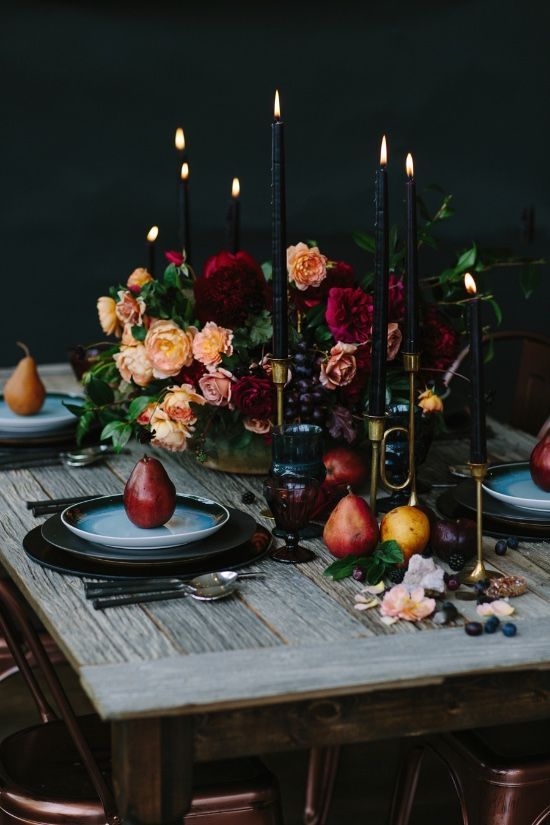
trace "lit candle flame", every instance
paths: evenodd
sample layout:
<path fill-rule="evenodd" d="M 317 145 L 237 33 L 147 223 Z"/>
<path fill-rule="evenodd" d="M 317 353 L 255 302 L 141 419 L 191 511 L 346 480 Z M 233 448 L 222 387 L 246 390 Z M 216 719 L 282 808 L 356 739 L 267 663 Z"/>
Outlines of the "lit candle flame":
<path fill-rule="evenodd" d="M 281 115 L 280 101 L 279 96 L 279 92 L 277 89 L 275 93 L 274 110 L 274 116 L 276 119 L 280 119 Z"/>
<path fill-rule="evenodd" d="M 406 158 L 406 171 L 409 178 L 412 178 L 414 175 L 414 167 L 412 155 L 409 153 Z"/>
<path fill-rule="evenodd" d="M 387 166 L 387 149 L 386 136 L 384 135 L 382 139 L 381 145 L 380 156 L 380 166 Z"/>
<path fill-rule="evenodd" d="M 467 292 L 474 295 L 477 293 L 477 289 L 476 284 L 474 279 L 470 273 L 466 273 L 464 277 L 464 284 Z"/>
<path fill-rule="evenodd" d="M 153 243 L 151 242 L 155 242 L 158 236 L 159 230 L 158 226 L 154 225 L 155 226 L 152 226 L 147 234 L 147 241 Z"/>
<path fill-rule="evenodd" d="M 179 151 L 183 151 L 185 148 L 185 138 L 183 129 L 181 127 L 177 127 L 175 135 L 175 148 Z"/>
<path fill-rule="evenodd" d="M 233 198 L 238 198 L 240 194 L 240 185 L 239 178 L 235 177 L 232 182 L 232 188 L 231 193 Z"/>
<path fill-rule="evenodd" d="M 180 174 L 182 180 L 187 180 L 189 176 L 189 164 L 185 161 L 182 165 Z"/>

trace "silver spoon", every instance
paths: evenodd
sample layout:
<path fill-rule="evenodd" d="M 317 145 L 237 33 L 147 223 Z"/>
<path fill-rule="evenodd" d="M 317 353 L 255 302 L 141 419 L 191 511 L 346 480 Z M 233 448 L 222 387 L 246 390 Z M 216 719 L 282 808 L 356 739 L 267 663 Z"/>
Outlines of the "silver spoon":
<path fill-rule="evenodd" d="M 138 580 L 134 579 L 121 581 L 93 582 L 85 583 L 85 594 L 88 599 L 105 596 L 139 594 L 191 588 L 197 590 L 207 587 L 230 584 L 241 578 L 263 577 L 266 573 L 260 572 L 252 572 L 221 571 L 198 576 L 191 580 L 184 580 L 179 577 L 168 578 L 164 577 L 158 578 L 151 577 L 146 579 Z"/>
<path fill-rule="evenodd" d="M 176 589 L 160 590 L 154 592 L 130 593 L 126 592 L 122 595 L 111 595 L 94 599 L 92 603 L 95 609 L 105 609 L 110 607 L 137 604 L 181 598 L 189 596 L 200 601 L 210 601 L 222 599 L 233 594 L 236 590 L 239 573 L 235 571 L 222 571 L 217 573 L 204 574 L 193 579 L 186 585 L 180 586 Z"/>
<path fill-rule="evenodd" d="M 101 460 L 106 456 L 115 454 L 113 447 L 106 445 L 96 445 L 75 450 L 59 453 L 59 457 L 62 463 L 72 467 L 80 467 L 89 466 Z"/>

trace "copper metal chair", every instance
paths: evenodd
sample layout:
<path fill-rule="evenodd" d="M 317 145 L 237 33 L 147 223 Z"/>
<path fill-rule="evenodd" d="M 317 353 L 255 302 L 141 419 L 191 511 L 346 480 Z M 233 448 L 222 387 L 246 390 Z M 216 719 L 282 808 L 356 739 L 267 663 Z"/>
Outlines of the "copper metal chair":
<path fill-rule="evenodd" d="M 9 736 L 0 745 L 0 825 L 116 825 L 120 822 L 110 784 L 110 727 L 94 715 L 76 717 L 27 613 L 26 607 L 12 584 L 0 579 L 0 630 L 29 689 L 38 711 L 42 723 Z M 281 825 L 278 790 L 274 778 L 258 760 L 248 759 L 197 765 L 191 810 L 183 820 L 189 825 Z M 21 637 L 31 652 L 59 714 L 55 713 L 45 696 L 20 641 Z"/>
<path fill-rule="evenodd" d="M 389 822 L 393 825 L 408 825 L 411 814 L 423 760 L 428 751 L 433 752 L 446 766 L 458 797 L 463 825 L 540 825 L 550 822 L 550 754 L 530 751 L 527 741 L 521 748 L 522 733 L 525 727 L 515 725 L 508 728 L 504 727 L 423 738 L 410 749 L 403 763 L 396 786 Z M 546 729 L 544 746 L 548 749 L 548 730 Z M 514 747 L 503 746 L 506 741 Z"/>

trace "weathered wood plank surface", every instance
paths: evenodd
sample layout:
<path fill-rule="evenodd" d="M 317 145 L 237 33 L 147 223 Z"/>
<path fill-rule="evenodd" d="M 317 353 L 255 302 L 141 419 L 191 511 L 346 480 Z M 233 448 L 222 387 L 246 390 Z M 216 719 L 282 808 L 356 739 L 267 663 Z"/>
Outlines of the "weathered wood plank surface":
<path fill-rule="evenodd" d="M 321 541 L 312 542 L 318 559 L 302 567 L 287 567 L 265 559 L 255 567 L 269 573 L 265 579 L 243 582 L 237 599 L 215 604 L 201 604 L 188 600 L 122 608 L 98 614 L 84 601 L 81 581 L 41 569 L 27 560 L 20 543 L 26 531 L 38 523 L 25 508 L 25 499 L 120 491 L 139 454 L 139 449 L 93 468 L 74 470 L 58 467 L 1 473 L 0 487 L 0 559 L 53 634 L 75 668 L 82 671 L 87 688 L 103 714 L 115 718 L 154 714 L 154 700 L 159 712 L 174 713 L 270 702 L 288 704 L 300 698 L 352 693 L 369 695 L 381 689 L 405 691 L 408 685 L 438 684 L 448 678 L 478 678 L 489 669 L 508 670 L 544 668 L 550 663 L 550 646 L 542 641 L 550 626 L 550 544 L 523 542 L 520 550 L 499 559 L 494 553 L 494 540 L 485 540 L 487 563 L 507 573 L 522 573 L 528 580 L 530 593 L 516 602 L 521 634 L 517 639 L 468 639 L 461 630 L 433 630 L 431 623 L 384 625 L 377 610 L 359 613 L 352 608 L 359 585 L 350 579 L 336 584 L 321 574 L 331 557 Z M 200 467 L 191 457 L 166 454 L 162 456 L 179 490 L 223 499 L 225 503 L 248 510 L 257 519 L 263 503 L 260 478 L 222 475 Z M 447 481 L 447 465 L 467 461 L 468 449 L 466 442 L 444 441 L 435 443 L 421 475 L 431 482 Z M 535 440 L 492 421 L 493 436 L 488 447 L 495 461 L 526 458 Z M 53 366 L 43 373 L 50 389 L 75 391 L 78 387 L 63 368 Z M 461 601 L 458 605 L 465 619 L 475 618 L 475 604 Z M 243 491 L 253 491 L 258 499 L 251 505 L 242 504 Z M 433 503 L 439 490 L 427 498 Z"/>
<path fill-rule="evenodd" d="M 345 644 L 329 644 L 236 651 L 175 657 L 155 661 L 82 668 L 81 680 L 103 717 L 116 719 L 143 715 L 192 713 L 268 703 L 274 700 L 291 701 L 298 697 L 318 697 L 440 683 L 447 678 L 528 669 L 550 669 L 550 618 L 523 622 L 523 635 L 510 640 L 502 634 L 471 639 L 461 628 L 444 629 L 407 636 L 397 634 L 382 641 L 377 638 L 351 639 Z"/>

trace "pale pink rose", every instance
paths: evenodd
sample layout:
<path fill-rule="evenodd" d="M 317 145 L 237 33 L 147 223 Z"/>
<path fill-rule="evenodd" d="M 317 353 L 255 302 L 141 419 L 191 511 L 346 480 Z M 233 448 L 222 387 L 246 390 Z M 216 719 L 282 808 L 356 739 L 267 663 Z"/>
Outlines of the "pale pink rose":
<path fill-rule="evenodd" d="M 331 348 L 329 357 L 327 362 L 322 364 L 319 378 L 322 385 L 327 389 L 333 390 L 351 383 L 356 374 L 357 366 L 355 355 L 357 349 L 356 345 L 347 343 L 337 342 L 337 344 Z"/>
<path fill-rule="evenodd" d="M 443 401 L 433 390 L 428 388 L 418 395 L 418 406 L 425 412 L 442 412 L 444 408 Z"/>
<path fill-rule="evenodd" d="M 182 384 L 184 385 L 170 387 L 163 399 L 160 406 L 172 420 L 181 422 L 188 426 L 196 423 L 197 417 L 190 405 L 193 403 L 200 405 L 204 405 L 205 401 L 203 397 L 195 392 L 193 388 L 190 384 Z"/>
<path fill-rule="evenodd" d="M 208 403 L 214 406 L 224 407 L 229 405 L 231 400 L 231 384 L 235 380 L 230 372 L 218 366 L 218 368 L 207 373 L 200 378 L 198 383 L 204 397 Z"/>
<path fill-rule="evenodd" d="M 318 246 L 309 248 L 305 243 L 301 242 L 294 246 L 289 246 L 287 250 L 287 266 L 290 280 L 294 281 L 296 288 L 303 291 L 310 287 L 318 287 L 326 277 L 327 262 L 327 258 L 319 252 Z"/>
<path fill-rule="evenodd" d="M 381 606 L 381 612 L 383 616 L 398 618 L 410 621 L 416 621 L 424 619 L 433 613 L 436 605 L 434 599 L 425 597 L 425 590 L 421 587 L 410 589 L 402 584 L 393 587 L 385 594 Z"/>
<path fill-rule="evenodd" d="M 400 347 L 402 339 L 402 334 L 397 323 L 392 322 L 388 324 L 387 337 L 387 360 L 390 361 L 396 357 Z"/>
<path fill-rule="evenodd" d="M 102 296 L 97 301 L 97 307 L 100 325 L 103 331 L 106 335 L 115 335 L 120 338 L 121 326 L 116 311 L 116 303 L 113 298 L 106 296 Z"/>
<path fill-rule="evenodd" d="M 269 419 L 244 418 L 243 422 L 245 429 L 251 432 L 256 434 L 263 435 L 267 434 L 271 431 L 272 423 Z"/>
<path fill-rule="evenodd" d="M 192 345 L 196 330 L 193 326 L 183 330 L 174 322 L 170 320 L 155 320 L 150 326 L 145 339 L 145 347 L 150 361 L 153 366 L 153 374 L 155 378 L 167 378 L 177 375 L 183 367 L 189 366 L 193 359 Z"/>
<path fill-rule="evenodd" d="M 221 358 L 223 354 L 230 356 L 233 352 L 232 339 L 233 341 L 233 332 L 223 327 L 219 326 L 213 321 L 208 321 L 200 332 L 197 333 L 193 341 L 193 354 L 196 359 L 207 367 L 215 367 L 221 362 Z"/>
<path fill-rule="evenodd" d="M 142 325 L 143 316 L 146 308 L 143 299 L 136 297 L 129 291 L 120 290 L 118 293 L 119 299 L 116 305 L 116 313 L 119 320 L 123 325 L 128 324 L 134 326 Z"/>
<path fill-rule="evenodd" d="M 141 267 L 135 269 L 128 278 L 127 282 L 127 286 L 130 291 L 135 294 L 139 294 L 142 288 L 146 283 L 150 282 L 154 279 L 146 269 Z"/>
<path fill-rule="evenodd" d="M 144 345 L 137 342 L 135 346 L 126 346 L 122 345 L 119 352 L 113 356 L 119 371 L 124 381 L 129 383 L 133 380 L 138 386 L 144 387 L 148 385 L 153 377 L 153 371 L 152 366 L 148 358 Z"/>
<path fill-rule="evenodd" d="M 149 424 L 152 416 L 157 406 L 157 402 L 150 402 L 138 417 L 136 420 L 140 425 L 145 426 Z"/>
<path fill-rule="evenodd" d="M 165 449 L 176 452 L 184 451 L 187 446 L 187 442 L 188 438 L 192 437 L 193 427 L 187 426 L 184 422 L 171 419 L 165 411 L 161 407 L 157 407 L 153 413 L 149 423 L 154 436 L 151 442 L 154 446 L 159 446 Z"/>

